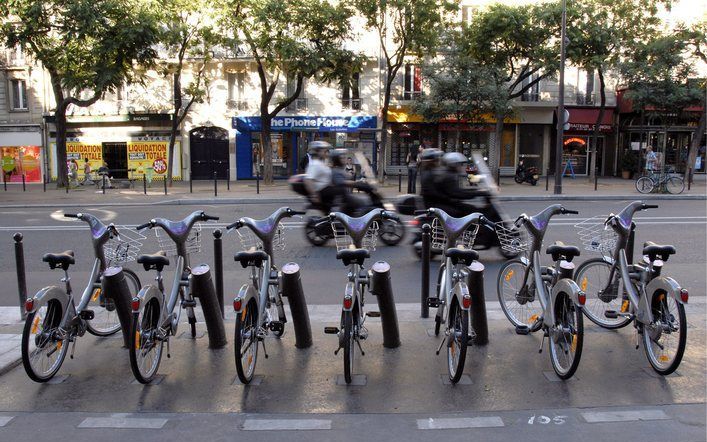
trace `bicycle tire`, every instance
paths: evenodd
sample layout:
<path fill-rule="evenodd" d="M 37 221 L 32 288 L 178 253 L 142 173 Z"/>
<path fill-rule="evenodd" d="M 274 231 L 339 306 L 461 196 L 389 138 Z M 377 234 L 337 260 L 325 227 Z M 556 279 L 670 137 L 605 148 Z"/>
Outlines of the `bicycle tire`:
<path fill-rule="evenodd" d="M 318 247 L 323 246 L 329 241 L 330 237 L 329 235 L 320 235 L 316 226 L 317 222 L 322 221 L 319 219 L 316 220 L 311 218 L 307 222 L 305 228 L 305 236 L 308 241 L 311 244 Z"/>
<path fill-rule="evenodd" d="M 130 313 L 129 300 L 114 300 L 114 299 L 109 301 L 113 303 L 114 310 L 118 323 L 103 329 L 97 326 L 98 323 L 95 317 L 91 320 L 87 320 L 87 330 L 91 335 L 102 337 L 110 336 L 121 330 L 121 325 L 119 316 L 123 307 L 128 309 L 124 311 Z M 123 268 L 123 272 L 128 283 L 131 296 L 135 296 L 141 289 L 141 283 L 139 278 L 135 272 L 129 269 Z M 109 311 L 108 299 L 107 298 L 105 306 L 99 308 L 109 313 L 113 313 Z M 94 299 L 95 293 L 90 302 L 94 302 L 99 299 Z M 121 302 L 125 302 L 125 306 L 121 305 Z"/>
<path fill-rule="evenodd" d="M 141 384 L 148 384 L 153 380 L 159 368 L 160 363 L 163 350 L 164 341 L 155 338 L 159 325 L 159 320 L 161 308 L 158 302 L 154 298 L 142 306 L 139 312 L 133 314 L 133 319 L 131 328 L 129 352 L 131 369 L 134 376 Z M 149 361 L 146 371 L 143 369 L 143 361 Z M 154 355 L 148 357 L 146 356 L 154 350 Z M 144 348 L 149 348 L 148 353 L 144 353 Z"/>
<path fill-rule="evenodd" d="M 522 289 L 523 277 L 526 266 L 520 259 L 515 259 L 505 262 L 499 271 L 497 282 L 497 296 L 503 312 L 509 321 L 514 327 L 523 326 L 529 327 L 531 331 L 535 331 L 539 329 L 542 323 L 538 320 L 542 315 L 542 308 L 536 296 L 518 296 Z M 533 272 L 531 268 L 526 284 L 532 284 Z"/>
<path fill-rule="evenodd" d="M 252 380 L 257 362 L 258 348 L 259 343 L 257 334 L 258 326 L 257 321 L 258 311 L 257 300 L 251 299 L 246 305 L 240 314 L 236 315 L 234 338 L 234 353 L 237 375 L 241 383 L 245 384 L 249 384 Z M 246 357 L 244 365 L 244 356 Z"/>
<path fill-rule="evenodd" d="M 342 331 L 343 335 L 342 344 L 344 352 L 343 356 L 344 362 L 344 377 L 346 384 L 350 384 L 352 380 L 354 357 L 354 348 L 355 343 L 353 325 L 353 311 L 344 311 L 342 314 Z"/>
<path fill-rule="evenodd" d="M 684 191 L 685 187 L 683 178 L 674 176 L 668 178 L 665 182 L 665 187 L 669 194 L 680 194 Z"/>
<path fill-rule="evenodd" d="M 61 304 L 56 300 L 50 300 L 48 304 L 27 315 L 23 329 L 21 345 L 22 362 L 26 373 L 34 382 L 43 383 L 49 381 L 58 371 L 61 367 L 65 358 L 68 348 L 68 338 L 56 341 L 56 348 L 53 349 L 47 348 L 46 357 L 49 358 L 58 351 L 57 357 L 53 361 L 49 367 L 41 373 L 36 370 L 33 361 L 42 362 L 42 353 L 36 352 L 37 348 L 37 332 L 47 332 L 47 338 L 46 343 L 49 343 L 50 337 L 59 326 L 64 313 Z M 34 352 L 30 347 L 30 345 L 35 345 Z M 31 335 L 36 336 L 30 340 Z M 44 344 L 41 349 L 46 349 Z M 34 356 L 39 356 L 38 361 Z"/>
<path fill-rule="evenodd" d="M 469 314 L 461 308 L 456 301 L 450 306 L 448 322 L 450 332 L 447 344 L 447 360 L 449 379 L 452 384 L 456 384 L 460 380 L 463 373 L 465 362 L 468 344 Z"/>
<path fill-rule="evenodd" d="M 269 295 L 274 299 L 274 303 L 271 299 L 270 304 L 270 314 L 272 318 L 277 320 L 282 323 L 282 328 L 279 330 L 271 330 L 272 334 L 277 338 L 281 338 L 285 333 L 286 316 L 282 299 L 281 295 L 276 286 L 270 284 L 269 289 Z"/>
<path fill-rule="evenodd" d="M 655 184 L 651 178 L 647 176 L 642 176 L 637 179 L 635 183 L 636 190 L 642 194 L 647 194 L 652 192 L 654 188 Z"/>
<path fill-rule="evenodd" d="M 555 318 L 556 323 L 551 331 L 548 341 L 551 361 L 554 370 L 558 377 L 564 380 L 568 379 L 573 376 L 576 371 L 580 361 L 583 347 L 583 317 L 581 311 L 574 303 L 568 294 L 564 293 L 559 293 L 555 298 L 554 302 Z M 561 362 L 563 352 L 566 355 L 572 355 Z"/>
<path fill-rule="evenodd" d="M 439 304 L 435 317 L 434 335 L 438 337 L 441 327 L 442 317 L 444 313 L 444 304 Z M 437 289 L 436 294 L 437 292 L 438 299 L 440 299 L 441 290 L 440 292 L 442 277 L 445 270 L 446 264 L 442 263 L 438 271 L 437 284 Z"/>
<path fill-rule="evenodd" d="M 625 327 L 631 322 L 631 318 L 619 316 L 617 319 L 606 318 L 604 311 L 609 310 L 627 312 L 630 306 L 628 299 L 624 297 L 624 293 L 622 281 L 615 275 L 617 279 L 616 286 L 616 294 L 609 297 L 605 295 L 603 301 L 599 295 L 599 290 L 603 290 L 607 286 L 611 265 L 601 258 L 593 258 L 586 261 L 579 266 L 575 273 L 575 280 L 582 291 L 585 292 L 586 300 L 582 310 L 585 316 L 597 325 L 607 329 L 619 329 Z M 597 270 L 592 271 L 592 267 L 597 267 Z"/>
<path fill-rule="evenodd" d="M 406 228 L 404 223 L 400 221 L 390 220 L 383 220 L 381 223 L 381 227 L 379 231 L 379 237 L 383 243 L 389 246 L 394 246 L 400 243 L 404 239 L 406 232 Z"/>
<path fill-rule="evenodd" d="M 657 330 L 653 324 L 644 325 L 643 334 L 644 351 L 649 362 L 656 372 L 664 376 L 673 373 L 679 366 L 685 351 L 687 334 L 687 325 L 684 305 L 677 302 L 673 297 L 662 292 L 656 291 L 651 295 L 651 308 L 655 320 L 659 322 L 661 329 Z M 667 356 L 665 350 L 673 346 L 665 341 L 659 342 L 664 336 L 673 336 L 675 332 L 679 333 L 675 353 L 672 358 Z M 675 304 L 675 310 L 669 309 L 669 304 Z M 675 319 L 680 320 L 676 328 L 674 323 Z M 671 333 L 666 333 L 665 326 L 669 329 Z M 656 352 L 653 342 L 660 352 Z"/>

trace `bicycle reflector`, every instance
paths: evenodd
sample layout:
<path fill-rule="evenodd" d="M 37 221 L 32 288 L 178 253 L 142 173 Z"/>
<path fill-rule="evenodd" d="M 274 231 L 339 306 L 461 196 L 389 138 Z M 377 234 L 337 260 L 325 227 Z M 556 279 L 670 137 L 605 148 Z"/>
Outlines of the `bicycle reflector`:
<path fill-rule="evenodd" d="M 579 291 L 578 294 L 578 301 L 580 305 L 584 306 L 586 301 L 586 293 L 583 291 Z"/>
<path fill-rule="evenodd" d="M 239 297 L 238 297 L 234 299 L 233 304 L 234 311 L 238 311 L 241 310 L 242 306 L 242 299 Z"/>
<path fill-rule="evenodd" d="M 680 298 L 683 303 L 688 303 L 688 301 L 689 295 L 688 290 L 683 288 L 683 289 L 680 290 Z"/>
<path fill-rule="evenodd" d="M 140 307 L 140 298 L 136 297 L 132 299 L 131 304 L 132 311 L 135 312 L 139 311 Z"/>
<path fill-rule="evenodd" d="M 353 301 L 351 296 L 345 296 L 343 301 L 343 305 L 344 309 L 351 309 L 352 307 L 352 303 Z"/>
<path fill-rule="evenodd" d="M 25 302 L 25 312 L 30 312 L 33 310 L 34 306 L 34 298 L 27 298 Z"/>
<path fill-rule="evenodd" d="M 462 302 L 463 308 L 467 309 L 470 308 L 471 304 L 471 298 L 469 294 L 465 294 L 462 298 Z"/>

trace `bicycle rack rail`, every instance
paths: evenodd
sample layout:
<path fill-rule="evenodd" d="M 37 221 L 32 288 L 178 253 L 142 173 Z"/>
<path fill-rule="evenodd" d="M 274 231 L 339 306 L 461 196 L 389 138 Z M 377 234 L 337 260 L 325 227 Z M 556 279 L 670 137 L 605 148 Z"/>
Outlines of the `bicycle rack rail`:
<path fill-rule="evenodd" d="M 390 277 L 390 265 L 384 261 L 377 261 L 371 268 L 371 278 L 370 291 L 377 299 L 380 314 L 383 337 L 383 345 L 387 348 L 396 348 L 400 346 L 400 340 L 397 316 Z"/>
<path fill-rule="evenodd" d="M 223 319 L 221 315 L 220 308 L 209 265 L 202 264 L 193 268 L 189 277 L 191 293 L 200 300 L 207 328 L 209 339 L 209 348 L 216 349 L 224 347 L 227 343 Z M 210 309 L 205 306 L 203 301 L 208 298 L 211 299 L 212 304 Z"/>
<path fill-rule="evenodd" d="M 471 307 L 470 311 L 472 324 L 476 337 L 474 341 L 474 345 L 487 345 L 489 341 L 488 336 L 488 326 L 485 301 L 484 286 L 483 276 L 485 267 L 482 263 L 475 261 L 468 268 L 468 274 L 467 283 L 471 298 Z"/>
<path fill-rule="evenodd" d="M 131 305 L 132 297 L 138 293 L 131 293 L 124 275 L 122 267 L 118 266 L 112 266 L 105 270 L 101 278 L 101 288 L 102 292 L 106 298 L 112 299 L 115 304 L 122 331 L 125 347 L 129 348 L 131 324 L 132 322 L 132 310 Z"/>
<path fill-rule="evenodd" d="M 306 301 L 303 290 L 302 285 L 299 265 L 293 262 L 284 265 L 281 270 L 282 291 L 282 295 L 288 299 L 295 335 L 295 347 L 301 349 L 312 347 L 312 339 L 311 326 Z"/>
<path fill-rule="evenodd" d="M 430 273 L 430 258 L 431 253 L 430 249 L 431 241 L 431 228 L 430 224 L 426 223 L 422 227 L 422 239 L 421 256 L 422 260 L 421 285 L 421 318 L 429 318 L 429 312 L 428 299 L 429 297 Z"/>

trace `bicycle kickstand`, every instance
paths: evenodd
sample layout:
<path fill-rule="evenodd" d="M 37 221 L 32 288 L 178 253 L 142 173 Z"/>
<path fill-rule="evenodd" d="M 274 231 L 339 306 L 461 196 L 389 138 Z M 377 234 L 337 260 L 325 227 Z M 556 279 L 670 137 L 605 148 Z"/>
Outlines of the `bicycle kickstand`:
<path fill-rule="evenodd" d="M 445 335 L 441 341 L 439 346 L 438 347 L 436 351 L 436 355 L 439 355 L 442 348 L 447 338 L 446 333 Z"/>

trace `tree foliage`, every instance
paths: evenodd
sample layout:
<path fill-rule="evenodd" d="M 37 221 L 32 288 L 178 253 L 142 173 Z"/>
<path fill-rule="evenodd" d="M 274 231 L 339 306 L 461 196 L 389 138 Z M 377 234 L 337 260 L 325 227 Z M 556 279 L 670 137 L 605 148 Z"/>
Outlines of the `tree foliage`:
<path fill-rule="evenodd" d="M 55 112 L 57 154 L 59 167 L 57 184 L 61 186 L 68 185 L 66 164 L 66 110 L 69 105 L 89 106 L 101 98 L 105 91 L 113 91 L 125 82 L 133 82 L 138 80 L 139 71 L 134 70 L 135 64 L 149 65 L 156 54 L 152 46 L 157 37 L 156 23 L 147 3 L 139 0 L 5 0 L 0 5 L 0 15 L 10 18 L 3 22 L 0 29 L 4 42 L 9 48 L 20 44 L 31 57 L 40 62 L 49 74 L 56 105 Z"/>

